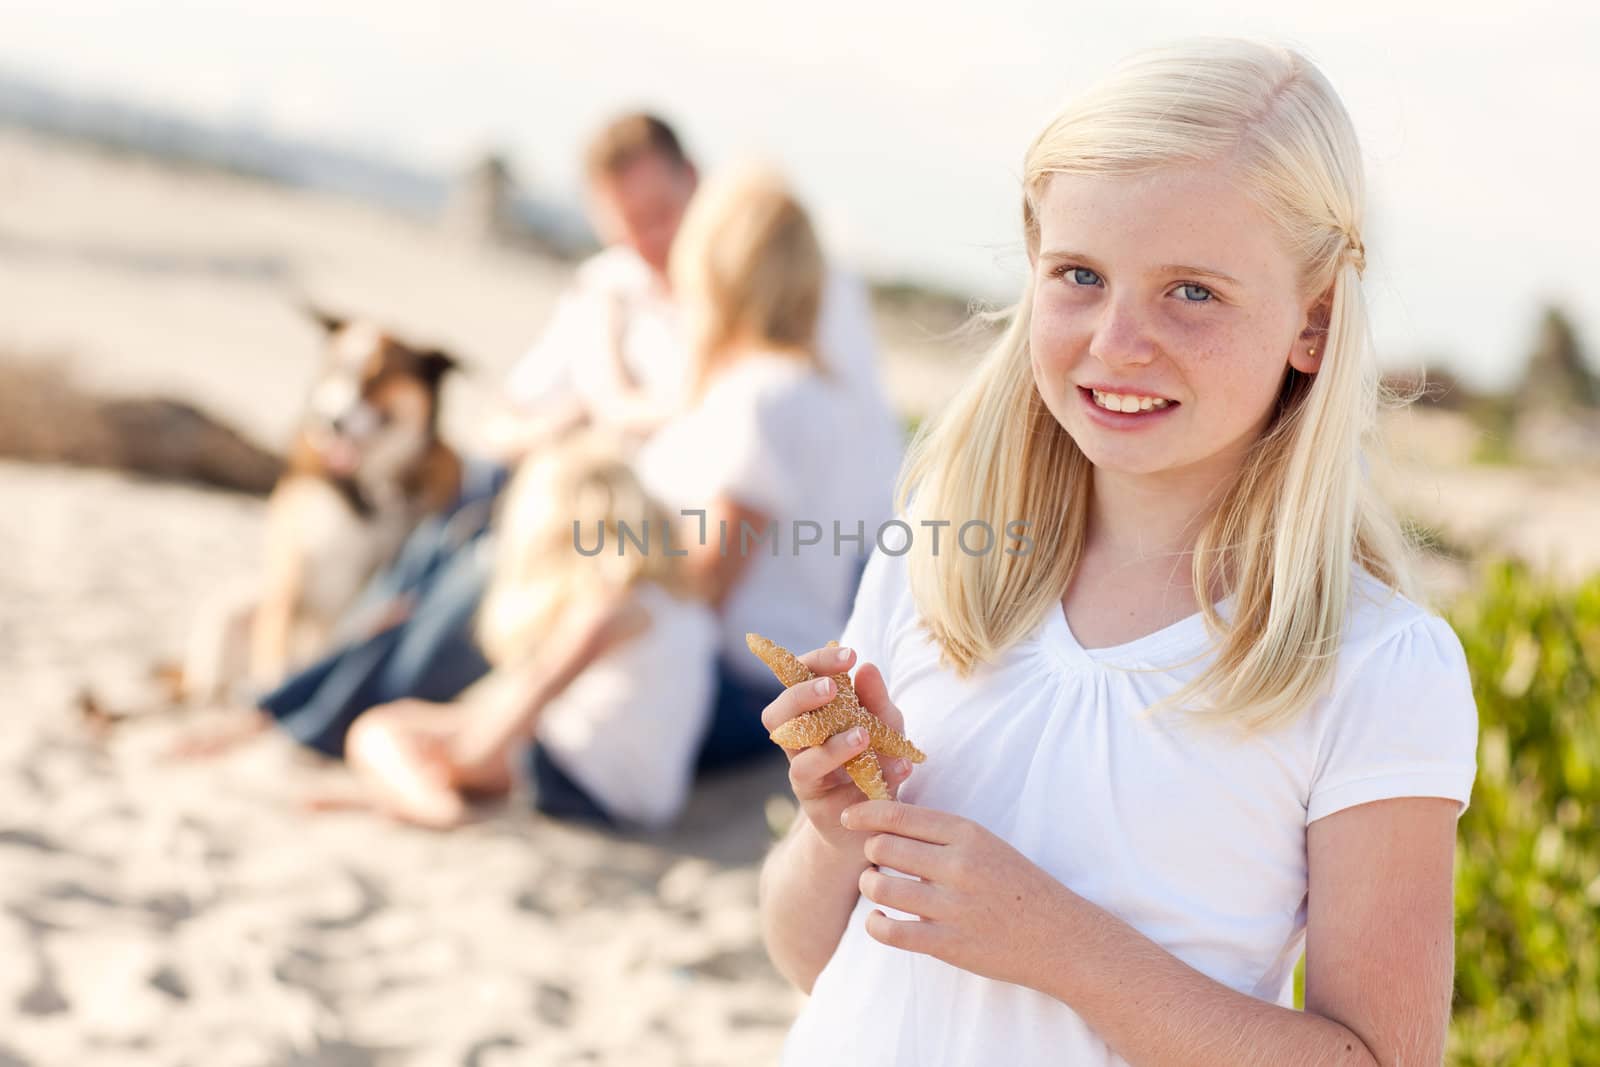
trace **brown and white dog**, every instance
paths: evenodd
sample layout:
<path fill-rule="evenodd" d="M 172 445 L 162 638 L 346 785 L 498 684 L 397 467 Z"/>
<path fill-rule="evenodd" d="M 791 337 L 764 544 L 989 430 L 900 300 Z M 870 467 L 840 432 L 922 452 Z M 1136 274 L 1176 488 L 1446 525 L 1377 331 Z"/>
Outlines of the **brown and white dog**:
<path fill-rule="evenodd" d="M 461 458 L 439 437 L 438 422 L 442 382 L 457 362 L 444 352 L 411 346 L 370 322 L 311 311 L 327 335 L 327 358 L 311 389 L 307 409 L 284 472 L 268 499 L 264 574 L 246 591 L 236 592 L 204 611 L 173 692 L 185 703 L 220 702 L 235 697 L 242 684 L 257 692 L 278 682 L 288 670 L 325 649 L 333 629 L 377 569 L 392 560 L 407 536 L 422 518 L 451 506 L 463 481 Z"/>

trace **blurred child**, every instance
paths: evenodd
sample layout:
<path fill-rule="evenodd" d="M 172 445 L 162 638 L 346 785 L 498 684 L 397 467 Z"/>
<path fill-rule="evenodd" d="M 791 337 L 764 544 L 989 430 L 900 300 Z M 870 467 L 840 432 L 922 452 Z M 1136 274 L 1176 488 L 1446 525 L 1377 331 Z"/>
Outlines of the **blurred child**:
<path fill-rule="evenodd" d="M 379 804 L 399 818 L 442 829 L 464 820 L 471 797 L 510 791 L 521 767 L 543 812 L 611 823 L 660 828 L 677 816 L 687 797 L 696 755 L 710 715 L 715 621 L 681 563 L 662 540 L 664 512 L 648 497 L 612 443 L 586 433 L 526 463 L 510 484 L 498 514 L 492 578 L 478 617 L 478 642 L 494 669 L 490 676 L 451 704 L 402 701 L 374 708 L 356 721 L 346 742 L 345 758 Z"/>

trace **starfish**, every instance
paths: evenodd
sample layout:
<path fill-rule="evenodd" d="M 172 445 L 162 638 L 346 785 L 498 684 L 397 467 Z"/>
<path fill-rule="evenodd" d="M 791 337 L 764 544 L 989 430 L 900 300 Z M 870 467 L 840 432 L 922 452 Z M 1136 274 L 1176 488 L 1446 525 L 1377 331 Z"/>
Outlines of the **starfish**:
<path fill-rule="evenodd" d="M 784 747 L 798 749 L 821 744 L 833 736 L 857 726 L 865 727 L 869 734 L 869 747 L 845 764 L 845 770 L 860 789 L 871 799 L 889 799 L 888 789 L 882 774 L 880 754 L 904 758 L 914 763 L 922 763 L 926 756 L 900 733 L 861 706 L 849 675 L 842 672 L 833 676 L 837 693 L 828 704 L 783 723 L 770 733 L 771 740 Z M 815 675 L 789 650 L 755 633 L 747 633 L 746 638 L 749 649 L 763 661 L 786 688 L 814 679 Z M 837 641 L 829 641 L 828 646 L 837 646 Z"/>

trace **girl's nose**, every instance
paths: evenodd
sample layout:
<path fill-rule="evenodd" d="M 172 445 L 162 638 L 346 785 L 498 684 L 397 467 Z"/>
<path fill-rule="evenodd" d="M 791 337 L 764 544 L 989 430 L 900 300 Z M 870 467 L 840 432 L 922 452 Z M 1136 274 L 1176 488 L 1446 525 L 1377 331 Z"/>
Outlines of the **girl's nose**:
<path fill-rule="evenodd" d="M 1145 327 L 1141 311 L 1133 298 L 1107 301 L 1095 327 L 1089 350 L 1089 354 L 1107 366 L 1140 366 L 1152 362 L 1157 348 Z"/>

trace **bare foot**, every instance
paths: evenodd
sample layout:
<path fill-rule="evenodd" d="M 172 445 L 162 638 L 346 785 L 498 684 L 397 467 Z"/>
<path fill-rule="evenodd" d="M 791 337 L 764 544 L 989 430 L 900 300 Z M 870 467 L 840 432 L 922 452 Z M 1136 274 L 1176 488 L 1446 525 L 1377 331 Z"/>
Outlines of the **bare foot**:
<path fill-rule="evenodd" d="M 450 784 L 450 771 L 442 743 L 390 717 L 369 712 L 354 724 L 346 741 L 346 760 L 376 806 L 397 819 L 435 829 L 449 829 L 466 822 L 469 812 L 465 798 Z"/>

